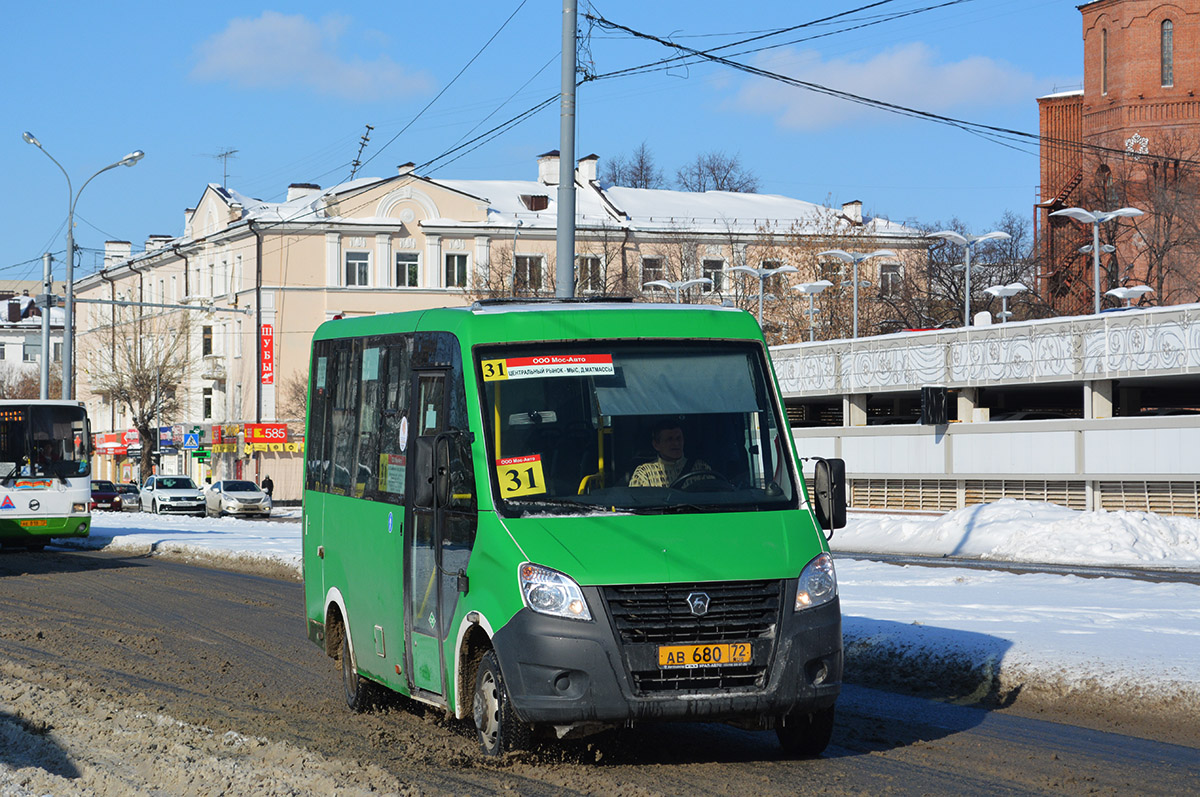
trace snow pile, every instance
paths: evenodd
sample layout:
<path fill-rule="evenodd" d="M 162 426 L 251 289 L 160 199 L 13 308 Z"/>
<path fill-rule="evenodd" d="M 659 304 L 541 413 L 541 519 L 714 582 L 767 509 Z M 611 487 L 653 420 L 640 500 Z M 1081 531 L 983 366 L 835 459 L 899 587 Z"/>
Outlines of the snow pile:
<path fill-rule="evenodd" d="M 1200 569 L 1200 520 L 1194 518 L 1170 517 L 1141 512 L 1089 512 L 1073 510 L 1053 504 L 1004 499 L 995 503 L 970 506 L 938 517 L 855 514 L 830 542 L 835 551 L 973 557 L 1005 561 L 1068 564 L 1141 566 L 1173 568 Z"/>

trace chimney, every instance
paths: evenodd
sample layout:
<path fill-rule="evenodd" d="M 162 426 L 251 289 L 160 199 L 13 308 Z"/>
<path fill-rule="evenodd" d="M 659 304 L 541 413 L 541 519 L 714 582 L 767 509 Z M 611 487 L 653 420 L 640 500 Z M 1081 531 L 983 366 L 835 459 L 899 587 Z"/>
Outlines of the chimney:
<path fill-rule="evenodd" d="M 234 202 L 229 205 L 229 223 L 235 223 L 241 220 L 244 214 L 243 213 L 244 208 L 242 204 L 238 202 Z"/>
<path fill-rule="evenodd" d="M 579 160 L 576 172 L 576 180 L 580 183 L 586 185 L 597 180 L 597 170 L 598 156 L 595 154 L 590 154 Z"/>
<path fill-rule="evenodd" d="M 848 202 L 843 203 L 842 207 L 843 211 L 843 216 L 849 220 L 852 224 L 863 225 L 862 206 L 861 200 L 853 200 Z"/>
<path fill-rule="evenodd" d="M 192 221 L 195 211 L 195 207 L 185 208 L 184 231 L 184 237 L 191 237 L 191 227 Z"/>
<path fill-rule="evenodd" d="M 293 183 L 288 186 L 286 201 L 291 201 L 298 198 L 311 195 L 321 190 L 319 185 L 312 183 Z"/>
<path fill-rule="evenodd" d="M 105 241 L 103 268 L 108 269 L 130 259 L 131 255 L 131 243 L 127 241 Z"/>
<path fill-rule="evenodd" d="M 409 161 L 396 167 L 399 176 L 407 175 L 412 173 L 415 167 L 413 162 Z"/>
<path fill-rule="evenodd" d="M 538 181 L 546 185 L 558 185 L 560 180 L 560 166 L 559 162 L 560 154 L 558 150 L 553 150 L 538 156 Z"/>
<path fill-rule="evenodd" d="M 156 234 L 148 237 L 145 243 L 145 250 L 147 253 L 159 250 L 165 246 L 166 242 L 170 241 L 173 236 L 167 235 Z"/>

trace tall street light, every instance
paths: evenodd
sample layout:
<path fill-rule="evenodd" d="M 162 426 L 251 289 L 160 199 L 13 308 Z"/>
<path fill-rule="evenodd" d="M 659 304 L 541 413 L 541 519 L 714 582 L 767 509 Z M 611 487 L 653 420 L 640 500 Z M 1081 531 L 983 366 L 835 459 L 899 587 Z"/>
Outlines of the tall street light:
<path fill-rule="evenodd" d="M 668 290 L 673 290 L 675 297 L 675 303 L 680 303 L 680 292 L 694 286 L 705 284 L 711 286 L 713 282 L 712 278 L 702 277 L 679 281 L 656 280 L 644 284 L 643 288 L 658 287 Z"/>
<path fill-rule="evenodd" d="M 814 339 L 814 333 L 815 321 L 814 317 L 816 313 L 815 304 L 815 297 L 827 288 L 832 287 L 832 283 L 828 280 L 821 280 L 813 282 L 803 283 L 792 287 L 803 295 L 808 296 L 809 302 L 808 317 L 809 315 L 810 333 L 809 338 L 811 343 Z"/>
<path fill-rule="evenodd" d="M 964 235 L 954 231 L 945 230 L 931 233 L 925 237 L 930 238 L 937 238 L 949 241 L 963 247 L 965 251 L 964 269 L 965 273 L 964 326 L 970 327 L 971 286 L 971 249 L 975 243 L 986 240 L 1003 239 L 1012 238 L 1009 234 L 1002 231 L 994 231 L 977 236 Z"/>
<path fill-rule="evenodd" d="M 882 249 L 867 253 L 851 253 L 838 249 L 819 252 L 818 257 L 830 256 L 847 263 L 852 264 L 853 300 L 853 318 L 852 322 L 853 338 L 858 338 L 858 291 L 859 285 L 858 274 L 859 264 L 868 259 L 879 256 L 885 256 L 896 257 L 896 253 L 892 250 Z"/>
<path fill-rule="evenodd" d="M 1062 216 L 1093 225 L 1093 242 L 1091 246 L 1091 252 L 1093 256 L 1094 313 L 1098 314 L 1100 310 L 1101 297 L 1100 284 L 1100 253 L 1102 248 L 1099 242 L 1099 229 L 1101 224 L 1115 218 L 1126 217 L 1136 217 L 1144 215 L 1144 211 L 1131 207 L 1126 207 L 1111 211 L 1089 211 L 1076 207 L 1051 212 L 1049 216 Z"/>
<path fill-rule="evenodd" d="M 1002 286 L 993 286 L 985 288 L 985 292 L 991 295 L 1002 299 L 1002 310 L 999 315 L 1002 324 L 1013 314 L 1007 308 L 1007 302 L 1009 298 L 1021 292 L 1028 290 L 1024 284 L 1019 282 L 1015 282 L 1010 284 Z"/>
<path fill-rule="evenodd" d="M 763 303 L 766 279 L 774 275 L 784 273 L 794 273 L 798 271 L 797 267 L 786 265 L 773 268 L 756 268 L 742 265 L 729 267 L 723 270 L 733 272 L 739 272 L 755 276 L 759 279 L 758 304 L 758 321 L 761 328 L 762 324 Z"/>
<path fill-rule="evenodd" d="M 96 172 L 84 182 L 78 192 L 74 192 L 69 175 L 63 166 L 47 152 L 35 136 L 26 130 L 22 136 L 24 141 L 37 147 L 61 170 L 67 180 L 69 204 L 66 235 L 66 293 L 64 305 L 64 328 L 62 398 L 66 400 L 73 397 L 73 348 L 74 329 L 73 308 L 74 304 L 73 287 L 74 255 L 73 222 L 74 211 L 80 194 L 93 179 L 103 173 L 119 166 L 131 167 L 144 157 L 144 151 L 136 150 Z"/>

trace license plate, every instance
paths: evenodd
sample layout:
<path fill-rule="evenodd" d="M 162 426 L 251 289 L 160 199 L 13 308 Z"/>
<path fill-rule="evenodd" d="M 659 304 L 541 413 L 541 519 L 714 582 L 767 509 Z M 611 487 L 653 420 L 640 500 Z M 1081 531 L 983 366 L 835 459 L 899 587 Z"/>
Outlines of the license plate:
<path fill-rule="evenodd" d="M 723 666 L 750 663 L 752 658 L 752 647 L 750 643 L 730 643 L 722 644 L 667 646 L 659 646 L 659 667 L 694 667 Z"/>
<path fill-rule="evenodd" d="M 20 520 L 20 527 L 43 527 L 47 526 L 47 520 L 32 519 L 27 520 Z"/>

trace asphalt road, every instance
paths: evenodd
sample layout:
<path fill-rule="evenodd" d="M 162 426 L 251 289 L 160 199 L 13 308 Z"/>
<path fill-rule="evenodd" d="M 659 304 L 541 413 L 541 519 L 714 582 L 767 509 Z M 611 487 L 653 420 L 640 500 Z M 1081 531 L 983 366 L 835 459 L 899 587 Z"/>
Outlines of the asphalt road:
<path fill-rule="evenodd" d="M 296 583 L 151 559 L 90 552 L 4 553 L 0 554 L 0 657 L 35 671 L 46 684 L 80 690 L 133 709 L 158 712 L 222 732 L 229 730 L 283 740 L 333 759 L 374 763 L 424 794 L 488 794 L 509 790 L 522 794 L 883 794 L 1193 793 L 1200 782 L 1200 749 L 1074 726 L 1069 716 L 1034 718 L 894 694 L 855 684 L 844 689 L 832 746 L 820 760 L 791 761 L 780 758 L 773 733 L 749 732 L 715 724 L 646 726 L 487 762 L 478 756 L 472 728 L 400 698 L 368 714 L 354 715 L 342 705 L 337 667 L 305 637 L 301 586 Z"/>

